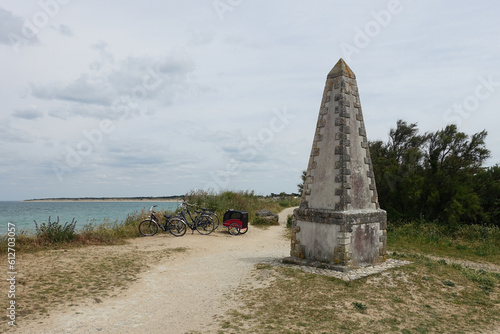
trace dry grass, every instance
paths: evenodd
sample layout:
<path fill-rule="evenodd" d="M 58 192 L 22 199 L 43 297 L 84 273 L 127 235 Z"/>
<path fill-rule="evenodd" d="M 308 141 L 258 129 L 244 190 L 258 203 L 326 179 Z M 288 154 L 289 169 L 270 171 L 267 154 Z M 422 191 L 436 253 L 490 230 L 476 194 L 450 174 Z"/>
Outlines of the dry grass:
<path fill-rule="evenodd" d="M 334 278 L 312 274 L 284 267 L 258 266 L 256 271 L 268 284 L 261 288 L 239 291 L 237 298 L 242 300 L 241 308 L 232 312 L 230 319 L 222 322 L 220 333 L 419 333 L 478 333 L 500 328 L 500 297 L 498 291 L 500 275 L 466 269 L 456 265 L 447 265 L 440 261 L 433 261 L 421 256 L 415 256 L 412 264 L 363 279 L 347 283 Z"/>
<path fill-rule="evenodd" d="M 174 252 L 184 251 L 184 248 L 169 249 L 160 251 L 140 249 L 136 246 L 125 247 L 103 246 L 39 251 L 35 253 L 17 253 L 16 310 L 16 315 L 18 322 L 27 319 L 33 319 L 48 316 L 51 310 L 101 302 L 103 298 L 115 296 L 129 287 L 132 282 L 136 281 L 139 273 L 147 269 L 158 261 Z M 0 290 L 8 291 L 7 281 L 3 279 L 0 283 Z M 0 331 L 4 330 L 8 319 L 3 315 Z M 6 309 L 8 300 L 1 299 L 1 307 Z M 0 261 L 7 262 L 3 256 Z"/>

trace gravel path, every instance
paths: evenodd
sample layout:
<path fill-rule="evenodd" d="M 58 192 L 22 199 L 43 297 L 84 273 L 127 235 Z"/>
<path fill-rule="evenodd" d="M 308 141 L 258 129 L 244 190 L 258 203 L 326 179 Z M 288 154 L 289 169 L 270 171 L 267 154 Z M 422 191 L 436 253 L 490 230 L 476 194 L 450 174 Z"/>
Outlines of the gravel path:
<path fill-rule="evenodd" d="M 293 212 L 293 207 L 280 212 L 280 226 L 275 226 L 264 230 L 250 227 L 247 234 L 235 237 L 225 233 L 214 233 L 208 236 L 187 233 L 184 237 L 176 238 L 165 234 L 149 238 L 137 238 L 132 240 L 131 244 L 115 247 L 152 247 L 159 250 L 186 246 L 189 250 L 164 259 L 160 263 L 141 275 L 139 280 L 118 297 L 106 299 L 99 303 L 91 303 L 85 306 L 73 307 L 68 311 L 56 311 L 47 319 L 22 324 L 20 330 L 24 333 L 196 333 L 216 333 L 220 325 L 219 320 L 227 317 L 227 311 L 236 305 L 230 297 L 234 290 L 251 282 L 251 274 L 255 264 L 262 262 L 277 260 L 289 255 L 290 245 L 288 240 L 284 238 L 286 217 Z"/>

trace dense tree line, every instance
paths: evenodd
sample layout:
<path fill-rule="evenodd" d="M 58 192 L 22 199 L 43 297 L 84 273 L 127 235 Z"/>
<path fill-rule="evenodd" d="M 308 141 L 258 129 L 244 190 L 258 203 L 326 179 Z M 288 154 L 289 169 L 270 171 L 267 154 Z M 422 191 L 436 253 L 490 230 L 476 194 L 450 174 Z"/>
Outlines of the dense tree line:
<path fill-rule="evenodd" d="M 420 134 L 416 123 L 409 124 L 399 119 L 395 129 L 390 129 L 388 142 L 376 141 L 369 143 L 372 162 L 376 179 L 380 205 L 387 211 L 389 220 L 414 219 L 436 220 L 443 223 L 460 224 L 489 224 L 500 225 L 500 169 L 498 165 L 491 167 L 482 167 L 483 162 L 491 155 L 484 142 L 488 132 L 482 131 L 471 136 L 459 131 L 453 124 L 435 132 Z"/>

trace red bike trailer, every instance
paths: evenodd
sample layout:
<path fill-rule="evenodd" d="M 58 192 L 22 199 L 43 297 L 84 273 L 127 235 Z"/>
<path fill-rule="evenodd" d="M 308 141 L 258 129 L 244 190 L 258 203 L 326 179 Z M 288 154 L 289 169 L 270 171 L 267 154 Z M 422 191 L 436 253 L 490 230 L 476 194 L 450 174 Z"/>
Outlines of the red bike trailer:
<path fill-rule="evenodd" d="M 228 232 L 232 235 L 245 234 L 248 230 L 248 213 L 244 211 L 240 211 L 231 209 L 224 214 L 223 221 L 223 226 L 228 228 Z"/>

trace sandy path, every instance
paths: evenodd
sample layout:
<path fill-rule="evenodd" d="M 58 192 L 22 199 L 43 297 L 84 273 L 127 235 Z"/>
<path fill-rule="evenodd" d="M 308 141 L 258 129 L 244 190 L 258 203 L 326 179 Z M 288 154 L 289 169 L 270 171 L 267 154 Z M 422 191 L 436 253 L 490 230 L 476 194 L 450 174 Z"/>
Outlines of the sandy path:
<path fill-rule="evenodd" d="M 283 235 L 287 215 L 292 213 L 293 207 L 280 212 L 280 225 L 264 230 L 250 227 L 249 232 L 244 235 L 234 237 L 224 233 L 215 233 L 208 236 L 187 233 L 184 237 L 178 238 L 166 235 L 161 235 L 150 238 L 139 238 L 132 240 L 131 244 L 117 247 L 152 247 L 157 250 L 180 247 L 189 247 L 186 253 L 177 253 L 172 257 L 166 258 L 146 272 L 141 275 L 139 280 L 118 297 L 105 299 L 100 303 L 77 307 L 73 307 L 65 313 L 61 311 L 54 312 L 48 319 L 19 324 L 23 333 L 188 333 L 193 332 L 216 333 L 220 325 L 217 321 L 227 316 L 226 311 L 235 305 L 229 296 L 241 285 L 247 285 L 251 280 L 251 273 L 255 264 L 279 259 L 289 255 L 290 245 Z"/>

